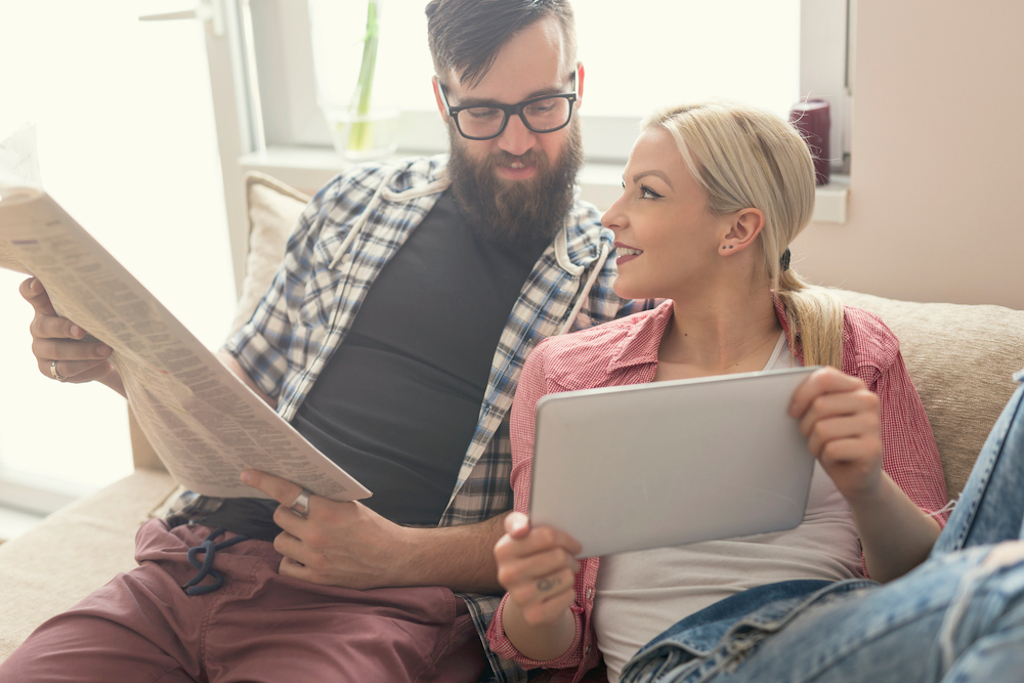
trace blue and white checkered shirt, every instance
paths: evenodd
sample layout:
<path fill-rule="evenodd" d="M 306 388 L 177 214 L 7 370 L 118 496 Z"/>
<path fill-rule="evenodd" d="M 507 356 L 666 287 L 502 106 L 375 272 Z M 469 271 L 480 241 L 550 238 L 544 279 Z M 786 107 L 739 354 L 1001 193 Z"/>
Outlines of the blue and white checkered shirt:
<path fill-rule="evenodd" d="M 397 166 L 362 165 L 328 183 L 310 202 L 288 242 L 284 262 L 251 320 L 225 346 L 264 393 L 278 400 L 278 414 L 290 422 L 333 352 L 342 344 L 374 280 L 449 186 L 445 155 L 411 160 Z M 511 455 L 507 417 L 520 370 L 531 349 L 547 336 L 589 327 L 650 306 L 652 302 L 624 302 L 611 289 L 615 273 L 612 235 L 601 226 L 596 208 L 577 200 L 562 228 L 534 266 L 512 310 L 494 356 L 477 425 L 440 526 L 480 523 L 512 508 L 510 483 Z M 482 639 L 499 600 L 495 596 L 464 595 Z M 497 681 L 525 681 L 522 669 L 487 652 Z"/>

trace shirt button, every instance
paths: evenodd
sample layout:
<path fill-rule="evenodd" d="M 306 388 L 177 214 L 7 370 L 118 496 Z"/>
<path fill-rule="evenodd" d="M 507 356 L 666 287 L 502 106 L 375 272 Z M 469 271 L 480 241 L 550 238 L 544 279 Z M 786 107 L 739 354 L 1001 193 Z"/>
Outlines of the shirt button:
<path fill-rule="evenodd" d="M 586 597 L 588 600 L 592 599 L 593 593 L 593 589 L 588 588 L 586 592 Z"/>
<path fill-rule="evenodd" d="M 589 655 L 591 648 L 590 644 L 589 646 L 588 644 L 585 648 L 584 652 L 585 656 L 588 655 Z"/>

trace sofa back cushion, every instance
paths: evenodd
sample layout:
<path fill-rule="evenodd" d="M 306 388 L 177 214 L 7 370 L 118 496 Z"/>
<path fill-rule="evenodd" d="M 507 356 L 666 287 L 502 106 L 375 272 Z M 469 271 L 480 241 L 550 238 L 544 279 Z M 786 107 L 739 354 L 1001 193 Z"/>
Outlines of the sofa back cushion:
<path fill-rule="evenodd" d="M 235 317 L 231 327 L 231 335 L 248 322 L 269 286 L 283 258 L 287 241 L 310 197 L 263 173 L 250 172 L 245 175 L 247 216 L 249 228 L 246 268 Z"/>

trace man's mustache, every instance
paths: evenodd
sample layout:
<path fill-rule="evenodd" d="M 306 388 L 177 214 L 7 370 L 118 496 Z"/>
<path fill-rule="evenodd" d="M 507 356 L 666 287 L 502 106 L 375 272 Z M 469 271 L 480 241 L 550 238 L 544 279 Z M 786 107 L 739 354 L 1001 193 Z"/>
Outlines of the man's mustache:
<path fill-rule="evenodd" d="M 547 156 L 533 149 L 532 149 L 521 155 L 514 155 L 508 152 L 502 150 L 488 156 L 487 161 L 488 170 L 501 166 L 511 166 L 514 162 L 519 162 L 526 166 L 536 166 L 541 170 L 546 166 Z"/>

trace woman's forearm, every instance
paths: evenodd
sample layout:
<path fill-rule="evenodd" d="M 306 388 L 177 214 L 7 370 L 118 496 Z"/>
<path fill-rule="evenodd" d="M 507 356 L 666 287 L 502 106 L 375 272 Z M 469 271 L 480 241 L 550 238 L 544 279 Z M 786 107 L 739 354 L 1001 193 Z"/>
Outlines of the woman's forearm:
<path fill-rule="evenodd" d="M 552 622 L 534 626 L 529 624 L 516 603 L 510 599 L 505 602 L 502 615 L 502 625 L 506 635 L 514 647 L 524 656 L 539 661 L 548 661 L 556 659 L 565 654 L 575 640 L 576 630 L 576 620 L 568 607 Z"/>
<path fill-rule="evenodd" d="M 552 622 L 535 626 L 528 625 L 519 606 L 512 600 L 506 600 L 502 615 L 502 625 L 509 640 L 522 655 L 540 661 L 547 661 L 563 656 L 575 639 L 575 619 L 568 607 Z"/>
<path fill-rule="evenodd" d="M 939 523 L 920 510 L 889 476 L 883 473 L 882 481 L 876 493 L 861 500 L 850 502 L 865 557 L 865 563 L 871 578 L 883 583 L 899 577 L 911 570 L 926 559 L 941 530 Z"/>

